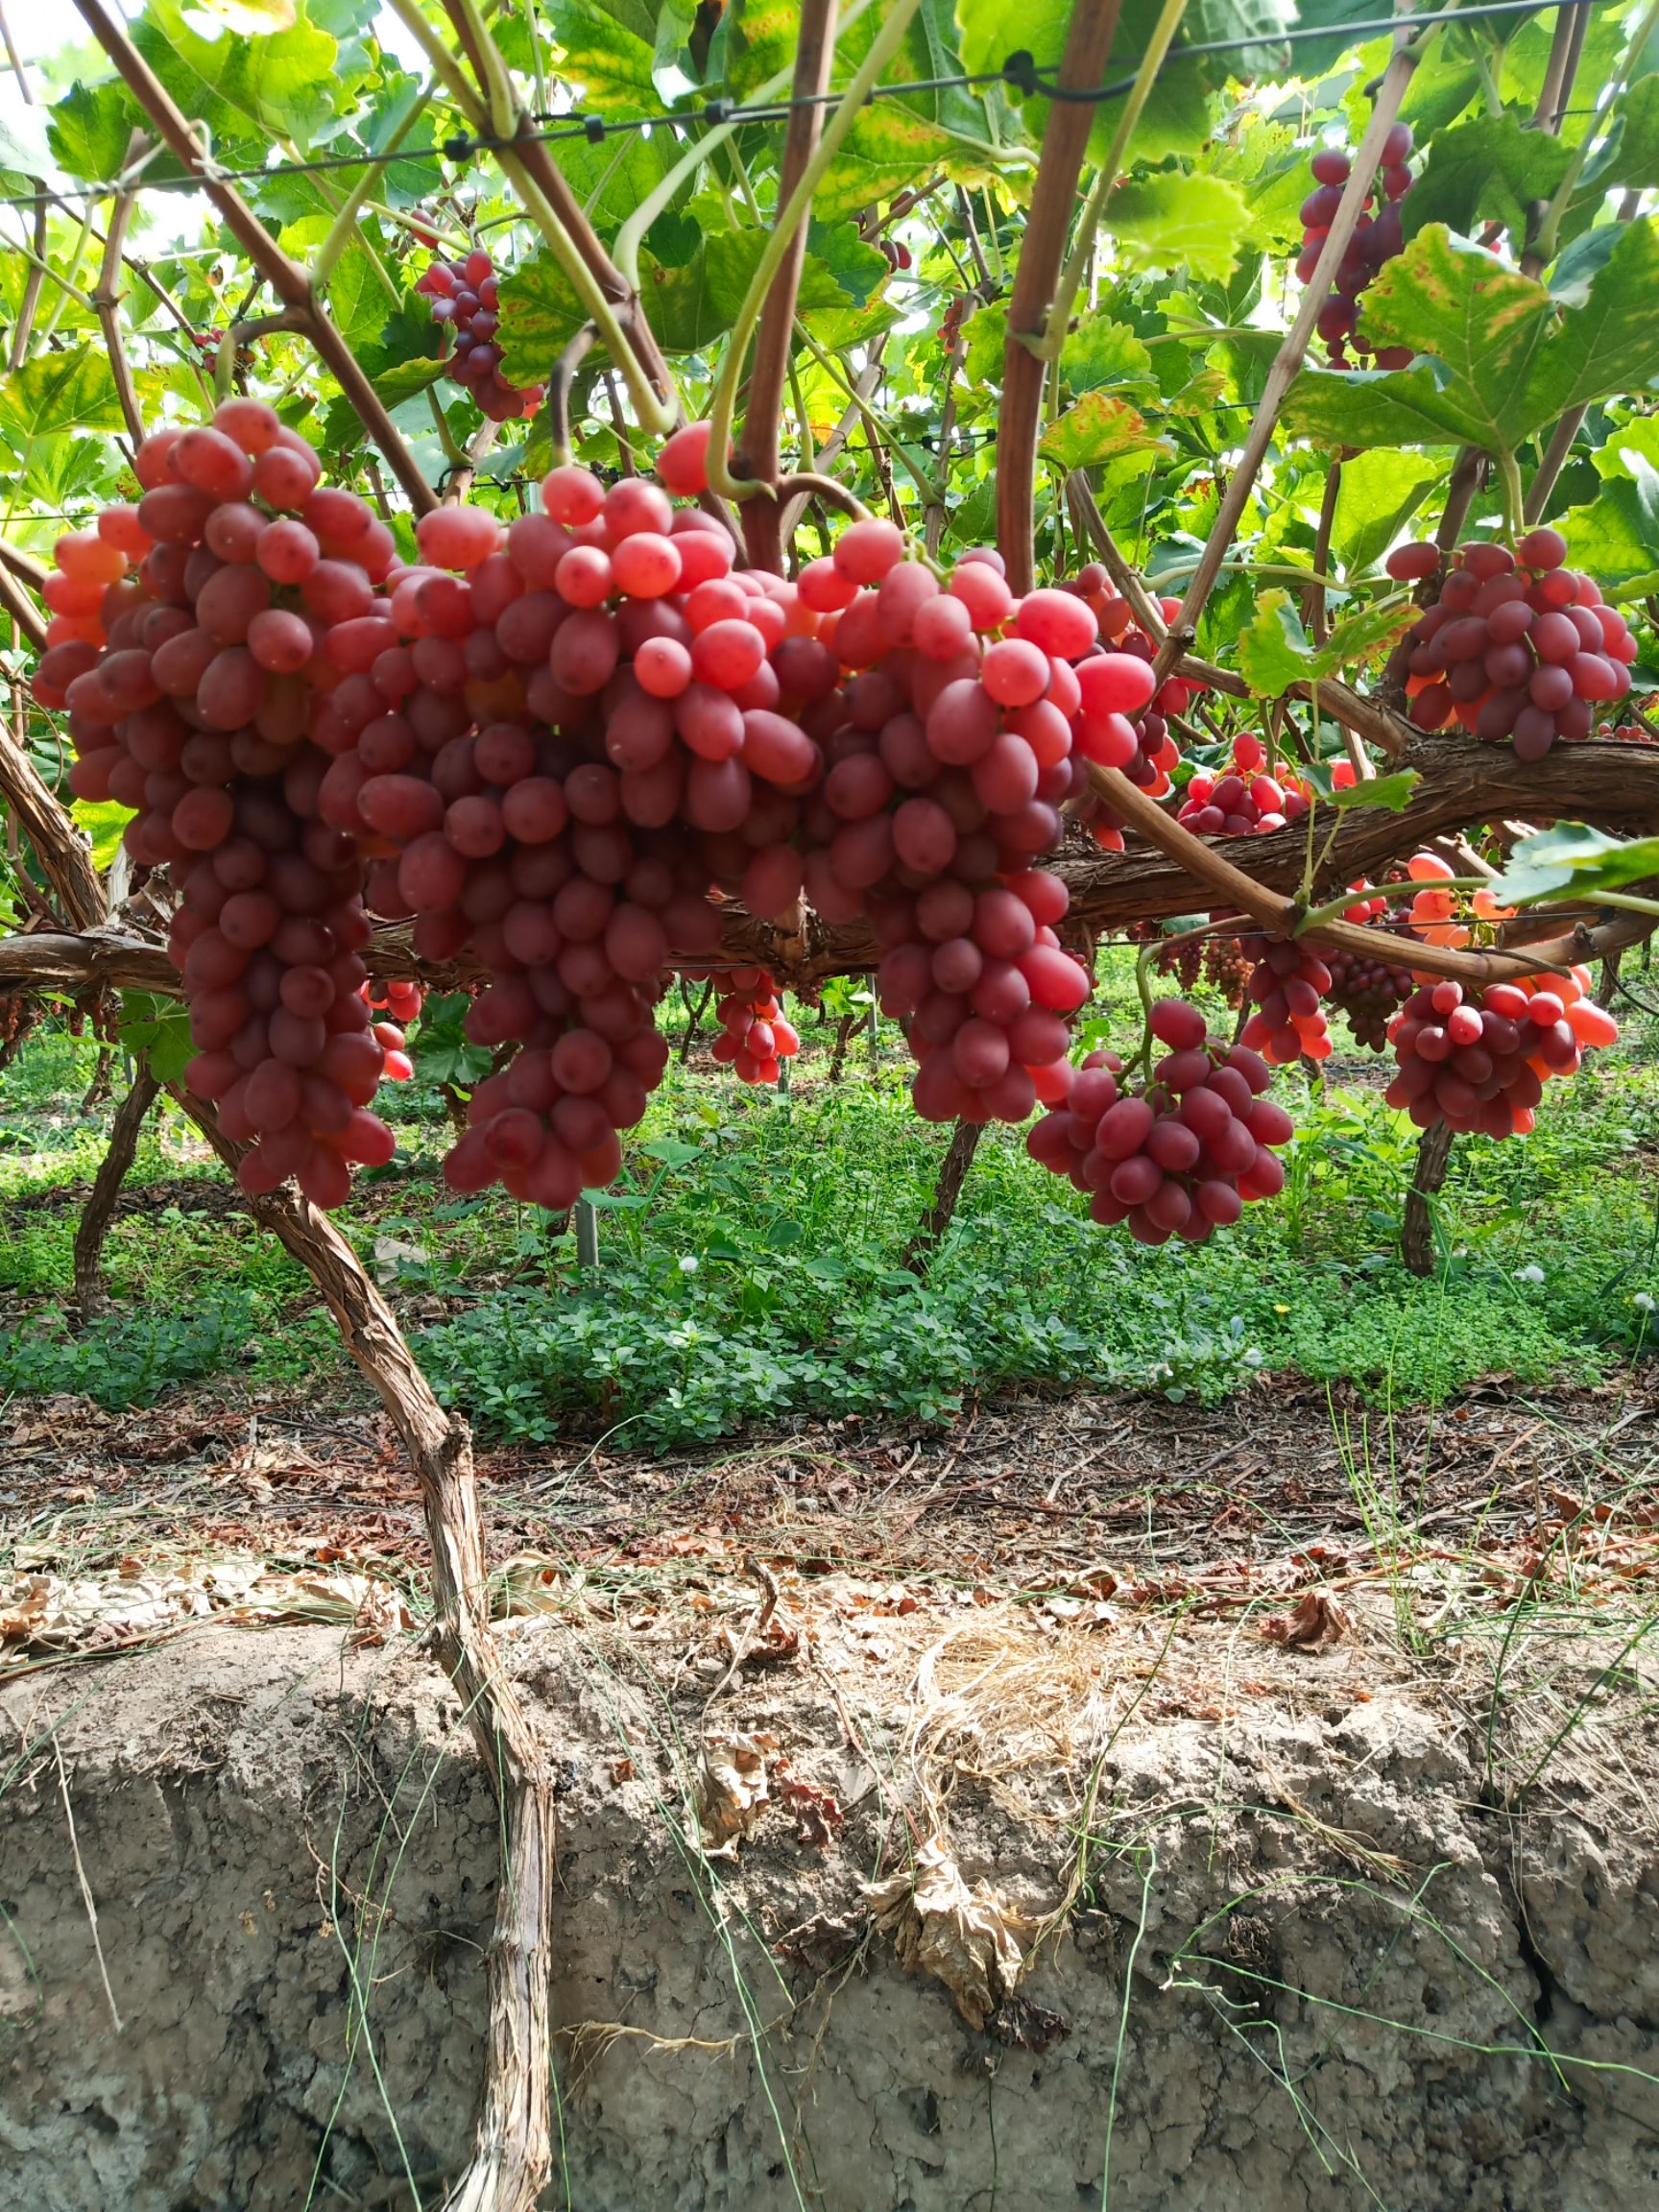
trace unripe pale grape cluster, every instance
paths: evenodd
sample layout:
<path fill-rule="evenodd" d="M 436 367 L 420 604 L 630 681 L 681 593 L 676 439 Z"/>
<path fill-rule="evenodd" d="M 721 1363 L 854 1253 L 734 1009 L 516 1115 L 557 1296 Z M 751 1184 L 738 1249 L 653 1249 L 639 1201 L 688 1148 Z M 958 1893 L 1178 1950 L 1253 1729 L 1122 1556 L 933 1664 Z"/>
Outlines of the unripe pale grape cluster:
<path fill-rule="evenodd" d="M 1113 1056 L 1094 1052 L 1074 1073 L 1066 1099 L 1035 1124 L 1026 1139 L 1030 1156 L 1090 1195 L 1091 1214 L 1104 1224 L 1126 1222 L 1138 1241 L 1157 1246 L 1175 1237 L 1193 1244 L 1238 1220 L 1244 1203 L 1273 1196 L 1284 1187 L 1284 1168 L 1274 1152 L 1293 1134 L 1289 1117 L 1263 1094 L 1271 1078 L 1265 1061 L 1244 1046 L 1231 1047 L 1210 1034 L 1202 1013 L 1184 999 L 1165 998 L 1151 1009 L 1151 1037 L 1167 1048 L 1145 1079 L 1129 1081 Z"/>
<path fill-rule="evenodd" d="M 1604 605 L 1593 579 L 1564 566 L 1567 543 L 1555 530 L 1543 526 L 1525 535 L 1513 548 L 1490 541 L 1461 545 L 1441 586 L 1439 597 L 1396 648 L 1389 673 L 1405 680 L 1412 724 L 1429 732 L 1455 723 L 1483 741 L 1510 740 L 1521 759 L 1541 759 L 1556 741 L 1589 738 L 1599 707 L 1626 697 L 1638 645 L 1619 609 Z M 1443 557 L 1431 544 L 1397 547 L 1384 565 L 1402 582 L 1435 575 Z"/>
<path fill-rule="evenodd" d="M 532 416 L 545 395 L 543 385 L 517 389 L 501 373 L 502 349 L 498 344 L 499 305 L 496 276 L 490 253 L 475 248 L 456 261 L 435 259 L 417 282 L 415 289 L 430 299 L 432 319 L 455 335 L 449 361 L 450 374 L 468 391 L 488 418 L 498 422 Z"/>
<path fill-rule="evenodd" d="M 1425 982 L 1396 1014 L 1388 1027 L 1399 1069 L 1384 1096 L 1393 1107 L 1406 1108 L 1420 1128 L 1442 1120 L 1455 1132 L 1479 1132 L 1497 1139 L 1530 1131 L 1546 1080 L 1576 1071 L 1584 1049 L 1616 1042 L 1619 1025 L 1589 996 L 1589 971 L 1576 968 L 1568 974 L 1493 985 L 1473 996 L 1453 979 Z"/>
<path fill-rule="evenodd" d="M 1414 143 L 1410 126 L 1396 122 L 1384 141 L 1380 167 L 1368 192 L 1366 204 L 1335 273 L 1331 293 L 1320 309 L 1317 327 L 1334 366 L 1347 367 L 1349 346 L 1358 356 L 1371 356 L 1373 366 L 1385 370 L 1407 367 L 1412 357 L 1409 347 L 1376 349 L 1368 343 L 1363 330 L 1361 296 L 1387 261 L 1402 252 L 1404 245 L 1401 206 L 1414 180 L 1407 165 Z M 1351 156 L 1339 148 L 1324 148 L 1314 154 L 1310 164 L 1315 186 L 1299 210 L 1305 238 L 1295 271 L 1303 285 L 1310 282 L 1352 172 Z"/>
<path fill-rule="evenodd" d="M 264 405 L 233 398 L 206 427 L 161 430 L 141 442 L 134 460 L 142 499 L 105 511 L 95 531 L 61 538 L 44 595 L 55 614 L 33 687 L 41 705 L 65 709 L 77 757 L 69 781 L 77 795 L 136 809 L 123 836 L 134 862 L 168 866 L 178 901 L 168 949 L 183 978 L 196 1056 L 185 1078 L 199 1096 L 217 1101 L 226 1135 L 251 1144 L 238 1172 L 250 1192 L 268 1191 L 292 1175 L 316 1204 L 337 1207 L 349 1192 L 352 1163 L 383 1164 L 395 1149 L 392 1131 L 367 1108 L 383 1074 L 410 1072 L 397 1022 L 373 1022 L 362 953 L 370 936 L 359 842 L 326 820 L 321 799 L 330 760 L 314 736 L 315 704 L 341 676 L 394 559 L 391 533 L 353 493 L 320 489 L 316 455 Z"/>

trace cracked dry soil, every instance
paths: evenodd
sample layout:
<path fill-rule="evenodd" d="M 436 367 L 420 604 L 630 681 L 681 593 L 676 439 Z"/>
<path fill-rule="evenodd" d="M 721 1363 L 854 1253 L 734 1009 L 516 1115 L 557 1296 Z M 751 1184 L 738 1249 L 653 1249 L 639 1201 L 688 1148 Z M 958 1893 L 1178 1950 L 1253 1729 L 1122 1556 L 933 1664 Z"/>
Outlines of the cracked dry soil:
<path fill-rule="evenodd" d="M 1486 1696 L 1385 1658 L 1381 1635 L 1268 1661 L 1228 1628 L 1178 1637 L 1162 1623 L 1086 1632 L 1001 1611 L 953 1626 L 892 1617 L 816 1633 L 796 1664 L 751 1670 L 712 1705 L 683 1609 L 623 1623 L 515 1623 L 509 1646 L 560 1775 L 558 2061 L 564 2164 L 543 2202 L 596 2211 L 1049 2212 L 1073 2205 L 1214 2212 L 1385 2205 L 1393 2212 L 1597 2212 L 1659 2203 L 1659 1860 L 1653 1724 L 1637 1694 L 1603 1698 L 1523 1791 L 1540 1739 Z M 336 1628 L 201 1629 L 152 1650 L 24 1677 L 0 1692 L 0 2212 L 272 2212 L 312 2205 L 431 2206 L 466 2153 L 477 2090 L 496 1832 L 491 1794 L 445 1685 L 411 1644 L 351 1651 Z M 902 1970 L 859 1884 L 902 1870 L 934 1832 L 1029 1954 L 1022 1983 L 978 2030 L 927 1972 Z M 828 1842 L 774 1801 L 729 1858 L 702 1851 L 695 1787 L 701 1736 L 764 1731 L 846 1814 Z"/>

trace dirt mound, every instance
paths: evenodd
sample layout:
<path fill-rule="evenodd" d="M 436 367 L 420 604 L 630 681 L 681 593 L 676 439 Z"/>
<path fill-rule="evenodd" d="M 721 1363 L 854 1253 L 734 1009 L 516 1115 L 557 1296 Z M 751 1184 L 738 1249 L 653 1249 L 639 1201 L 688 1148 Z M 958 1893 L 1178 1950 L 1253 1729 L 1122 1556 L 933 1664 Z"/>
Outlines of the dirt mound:
<path fill-rule="evenodd" d="M 565 2168 L 544 2201 L 600 2212 L 1117 2207 L 1635 2207 L 1659 2195 L 1659 1839 L 1649 1811 L 1658 1759 L 1640 1682 L 1587 1647 L 1576 1677 L 1554 1654 L 1548 1699 L 1497 1694 L 1521 1653 L 1470 1647 L 1430 1664 L 1333 1604 L 1300 1650 L 1231 1623 L 1143 1618 L 1084 1594 L 1071 1610 L 961 1599 L 951 1619 L 874 1582 L 757 1606 L 710 1586 L 607 1595 L 598 1606 L 554 1582 L 517 1600 L 559 1607 L 508 1628 L 511 1654 L 562 1774 L 556 2017 Z M 466 2153 L 475 2105 L 496 1839 L 493 1805 L 452 1696 L 412 1641 L 352 1650 L 338 1630 L 203 1628 L 152 1651 L 23 1674 L 0 1691 L 11 1752 L 0 1771 L 0 2205 L 39 2212 L 282 2212 L 303 2204 L 433 2205 Z"/>

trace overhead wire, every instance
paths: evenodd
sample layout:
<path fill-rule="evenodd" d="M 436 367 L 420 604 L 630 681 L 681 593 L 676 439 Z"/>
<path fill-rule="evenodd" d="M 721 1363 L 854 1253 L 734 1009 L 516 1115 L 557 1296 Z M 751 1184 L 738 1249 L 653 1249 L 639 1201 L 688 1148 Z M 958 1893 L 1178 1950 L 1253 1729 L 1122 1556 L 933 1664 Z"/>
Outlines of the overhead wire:
<path fill-rule="evenodd" d="M 447 159 L 458 166 L 477 155 L 531 144 L 594 143 L 634 132 L 785 121 L 796 108 L 837 105 L 844 94 L 833 91 L 744 105 L 722 98 L 624 118 L 572 110 L 567 117 L 540 113 L 532 119 L 547 127 L 512 135 L 457 133 L 429 148 L 399 147 L 384 153 L 364 150 L 250 168 L 224 168 L 204 152 L 201 175 L 117 179 L 107 182 L 62 185 L 44 192 L 0 196 L 0 205 L 33 208 L 41 199 L 93 201 L 125 192 L 199 191 L 204 181 L 233 184 L 269 182 L 310 175 Z M 1585 11 L 1623 6 L 1626 0 L 1474 0 L 1474 4 L 1428 13 L 1381 16 L 1334 25 L 1292 26 L 1249 37 L 1192 42 L 1174 49 L 1169 63 L 1218 56 L 1270 53 L 1312 42 L 1344 46 L 1404 28 L 1419 36 L 1425 30 L 1544 12 L 1549 6 Z M 1134 72 L 1096 87 L 1067 88 L 1046 81 L 1054 70 L 1038 66 L 1029 52 L 1018 51 L 994 71 L 965 72 L 874 86 L 867 101 L 908 98 L 930 92 L 980 89 L 1004 84 L 1023 95 L 1070 104 L 1100 105 L 1128 95 L 1138 80 Z"/>

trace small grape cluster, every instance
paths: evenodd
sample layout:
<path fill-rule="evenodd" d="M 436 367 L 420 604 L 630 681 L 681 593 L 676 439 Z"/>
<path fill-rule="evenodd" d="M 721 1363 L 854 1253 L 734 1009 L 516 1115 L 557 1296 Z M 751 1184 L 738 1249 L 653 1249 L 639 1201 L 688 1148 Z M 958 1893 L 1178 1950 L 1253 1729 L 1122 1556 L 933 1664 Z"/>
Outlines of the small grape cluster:
<path fill-rule="evenodd" d="M 1205 981 L 1229 1005 L 1237 1009 L 1244 1003 L 1252 963 L 1238 937 L 1213 932 L 1204 941 L 1203 973 Z"/>
<path fill-rule="evenodd" d="M 1376 367 L 1386 370 L 1409 366 L 1411 348 L 1373 349 L 1362 332 L 1361 295 L 1387 262 L 1404 251 L 1401 204 L 1414 182 L 1407 163 L 1414 144 L 1410 126 L 1396 122 L 1384 140 L 1380 168 L 1367 196 L 1367 203 L 1335 273 L 1333 290 L 1319 311 L 1317 327 L 1334 366 L 1347 367 L 1349 347 L 1356 355 L 1371 355 Z M 1300 207 L 1305 240 L 1295 268 L 1304 286 L 1311 280 L 1353 169 L 1349 154 L 1338 148 L 1321 148 L 1310 160 L 1314 188 Z"/>
<path fill-rule="evenodd" d="M 406 1030 L 419 1017 L 425 994 L 422 987 L 412 980 L 371 976 L 365 987 L 365 996 L 372 1012 L 384 1018 L 373 1023 L 374 1034 L 386 1052 L 386 1074 L 395 1079 L 407 1080 L 413 1077 L 414 1068 L 408 1053 Z"/>
<path fill-rule="evenodd" d="M 739 1080 L 753 1086 L 778 1084 L 781 1062 L 795 1057 L 800 1051 L 800 1035 L 783 1017 L 772 975 L 760 969 L 739 969 L 728 975 L 730 989 L 715 1008 L 723 1029 L 710 1049 L 717 1064 L 730 1065 Z"/>
<path fill-rule="evenodd" d="M 1422 731 L 1439 730 L 1454 722 L 1484 742 L 1510 740 L 1520 759 L 1540 760 L 1558 739 L 1574 741 L 1591 736 L 1598 708 L 1627 696 L 1638 645 L 1619 609 L 1604 605 L 1594 580 L 1565 566 L 1567 541 L 1553 529 L 1540 526 L 1511 547 L 1492 541 L 1463 544 L 1441 584 L 1439 596 L 1396 648 L 1388 673 L 1405 681 L 1410 721 Z M 1384 565 L 1400 581 L 1423 580 L 1437 573 L 1443 557 L 1433 545 L 1414 543 L 1395 549 Z"/>
<path fill-rule="evenodd" d="M 1423 984 L 1388 1023 L 1399 1070 L 1385 1093 L 1389 1105 L 1406 1109 L 1420 1128 L 1443 1120 L 1455 1133 L 1478 1132 L 1499 1139 L 1530 1131 L 1546 1079 L 1576 1071 L 1584 1049 L 1613 1044 L 1619 1025 L 1589 996 L 1589 971 L 1576 968 L 1568 974 L 1491 985 L 1474 998 L 1454 979 Z"/>
<path fill-rule="evenodd" d="M 1242 1045 L 1230 1048 L 1210 1034 L 1202 1013 L 1188 1001 L 1165 998 L 1151 1007 L 1151 1035 L 1167 1048 L 1144 1080 L 1124 1082 L 1122 1066 L 1110 1054 L 1094 1052 L 1072 1075 L 1067 1095 L 1028 1132 L 1027 1150 L 1039 1163 L 1090 1194 L 1091 1216 L 1106 1224 L 1125 1222 L 1138 1241 L 1156 1246 L 1175 1237 L 1193 1244 L 1238 1220 L 1244 1203 L 1273 1196 L 1284 1187 L 1284 1167 L 1274 1154 L 1293 1134 L 1289 1116 L 1264 1094 L 1271 1078 L 1264 1060 Z"/>
<path fill-rule="evenodd" d="M 1196 835 L 1247 835 L 1278 829 L 1306 817 L 1310 802 L 1307 781 L 1286 771 L 1278 776 L 1267 773 L 1267 749 L 1254 733 L 1244 732 L 1235 736 L 1230 764 L 1218 775 L 1200 769 L 1190 778 L 1177 819 Z"/>
<path fill-rule="evenodd" d="M 1321 1001 L 1333 983 L 1327 962 L 1310 948 L 1293 939 L 1258 932 L 1240 937 L 1241 950 L 1255 958 L 1245 994 L 1257 1003 L 1241 1033 L 1240 1043 L 1261 1053 L 1268 1065 L 1289 1065 L 1304 1057 L 1318 1062 L 1330 1057 L 1333 1046 Z"/>
<path fill-rule="evenodd" d="M 1357 953 L 1338 947 L 1326 947 L 1321 954 L 1331 979 L 1326 997 L 1345 1017 L 1357 1043 L 1369 1051 L 1382 1051 L 1387 1045 L 1387 1025 L 1398 1007 L 1410 997 L 1415 987 L 1410 968 L 1369 954 Z M 1351 886 L 1358 896 L 1354 904 L 1345 909 L 1344 920 L 1409 936 L 1409 910 L 1404 906 L 1390 907 L 1386 895 L 1362 882 Z"/>
<path fill-rule="evenodd" d="M 185 1072 L 190 1089 L 218 1104 L 222 1129 L 249 1146 L 237 1171 L 245 1190 L 268 1193 L 292 1175 L 316 1204 L 336 1207 L 349 1194 L 352 1164 L 384 1164 L 396 1148 L 391 1129 L 366 1109 L 384 1074 L 409 1074 L 400 1027 L 373 1024 L 363 950 L 370 936 L 358 843 L 325 819 L 321 799 L 330 761 L 313 734 L 313 684 L 336 683 L 351 661 L 396 551 L 390 531 L 354 493 L 322 488 L 315 452 L 258 401 L 228 400 L 207 426 L 157 431 L 139 443 L 133 465 L 143 497 L 104 511 L 94 531 L 60 538 L 44 596 L 55 613 L 33 689 L 41 705 L 68 710 L 75 794 L 135 808 L 123 839 L 135 863 L 169 867 L 177 901 L 167 949 L 183 980 L 196 1056 Z"/>
<path fill-rule="evenodd" d="M 430 299 L 432 319 L 455 334 L 449 371 L 490 420 L 499 422 L 532 416 L 545 395 L 543 385 L 517 389 L 501 373 L 502 349 L 496 342 L 500 324 L 497 280 L 491 254 L 476 247 L 458 260 L 435 259 L 417 281 L 416 290 Z"/>

